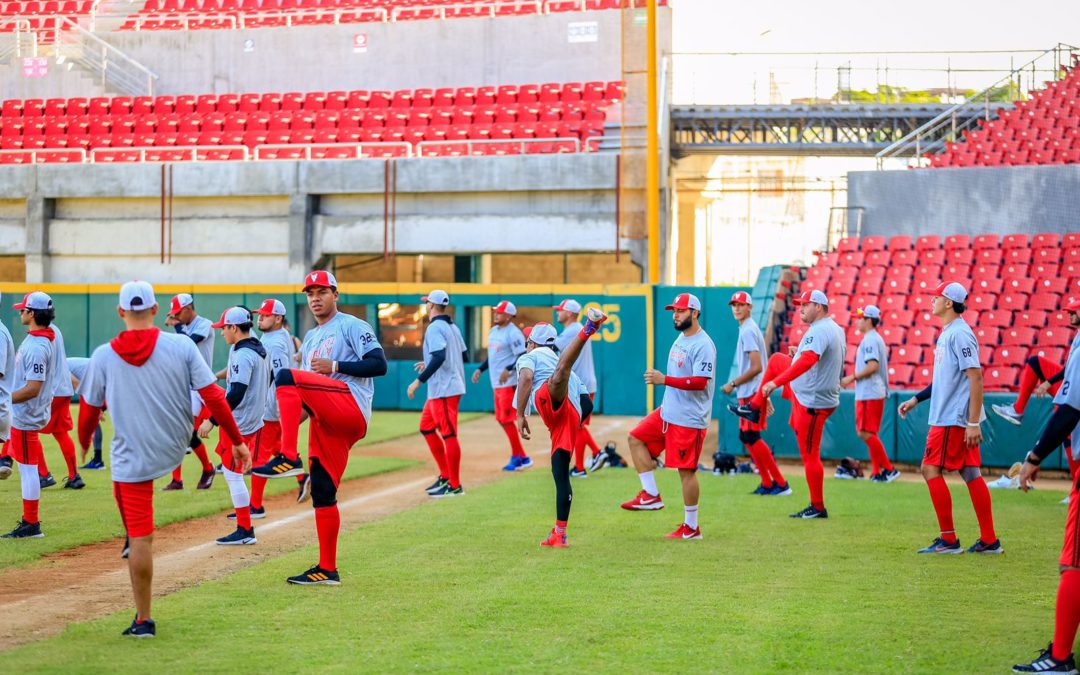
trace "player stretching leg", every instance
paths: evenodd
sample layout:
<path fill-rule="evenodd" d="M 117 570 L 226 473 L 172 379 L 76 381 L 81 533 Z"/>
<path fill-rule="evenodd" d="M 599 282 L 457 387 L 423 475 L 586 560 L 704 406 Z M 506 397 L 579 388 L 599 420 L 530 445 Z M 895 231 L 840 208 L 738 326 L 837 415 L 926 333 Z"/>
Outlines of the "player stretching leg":
<path fill-rule="evenodd" d="M 516 406 L 516 425 L 523 439 L 529 440 L 531 433 L 525 413 L 530 402 L 548 429 L 551 441 L 552 474 L 556 489 L 556 523 L 547 538 L 540 543 L 542 547 L 562 548 L 568 546 L 566 533 L 573 493 L 569 477 L 572 454 L 583 416 L 591 412 L 591 401 L 585 386 L 573 371 L 573 364 L 581 355 L 583 347 L 607 318 L 597 309 L 589 309 L 587 323 L 559 356 L 555 355 L 556 331 L 552 325 L 543 322 L 534 326 L 528 337 L 527 353 L 520 358 L 517 365 L 519 383 Z"/>
<path fill-rule="evenodd" d="M 577 447 L 574 448 L 574 467 L 571 473 L 572 477 L 582 478 L 588 475 L 585 470 L 584 455 L 587 446 L 593 455 L 589 464 L 589 472 L 598 471 L 606 465 L 607 459 L 606 451 L 600 449 L 591 434 L 588 428 L 592 413 L 582 418 L 582 425 L 576 436 Z M 565 350 L 573 339 L 579 334 L 583 327 L 579 320 L 582 305 L 573 299 L 564 299 L 561 303 L 553 308 L 556 312 L 557 321 L 564 327 L 556 340 L 556 347 L 561 351 Z M 587 388 L 591 400 L 594 404 L 597 390 L 597 381 L 592 350 L 591 340 L 584 347 L 580 356 L 574 363 L 573 371 Z"/>
<path fill-rule="evenodd" d="M 739 291 L 733 294 L 729 303 L 733 316 L 739 323 L 739 335 L 736 347 L 735 361 L 739 375 L 721 388 L 725 395 L 735 394 L 741 404 L 747 402 L 761 384 L 766 347 L 761 330 L 751 317 L 752 299 L 748 292 Z M 758 423 L 739 418 L 739 437 L 760 473 L 761 483 L 753 493 L 757 495 L 784 496 L 792 494 L 792 490 L 782 475 L 769 447 L 761 437 L 761 432 L 767 428 L 767 417 L 761 417 Z"/>
<path fill-rule="evenodd" d="M 698 519 L 699 484 L 696 475 L 699 459 L 710 420 L 715 381 L 716 348 L 712 340 L 700 326 L 701 302 L 696 296 L 684 292 L 665 308 L 673 312 L 674 327 L 680 334 L 669 351 L 666 375 L 655 369 L 648 369 L 644 376 L 646 384 L 666 386 L 662 406 L 647 416 L 630 432 L 628 439 L 634 464 L 643 488 L 634 499 L 621 505 L 625 510 L 658 510 L 664 507 L 657 488 L 654 473 L 660 453 L 665 452 L 664 466 L 678 470 L 682 485 L 684 508 L 684 520 L 675 531 L 665 536 L 671 539 L 702 539 Z"/>
<path fill-rule="evenodd" d="M 1077 674 L 1077 669 L 1072 650 L 1080 619 L 1080 480 L 1074 476 L 1062 552 L 1059 561 L 1060 580 L 1057 594 L 1055 624 L 1053 640 L 1032 663 L 1015 665 L 1012 672 Z M 1032 451 L 1028 453 L 1020 473 L 1020 488 L 1026 492 L 1036 478 L 1040 463 L 1075 431 L 1080 419 L 1080 333 L 1074 339 L 1065 368 L 1061 386 L 1054 400 L 1056 408 Z M 1064 307 L 1070 314 L 1070 322 L 1075 326 L 1080 320 L 1080 298 L 1071 298 Z"/>
<path fill-rule="evenodd" d="M 10 437 L 12 418 L 12 405 L 11 398 L 15 369 L 15 350 L 12 337 L 6 326 L 0 321 L 0 446 L 10 451 L 8 444 Z M 13 459 L 9 456 L 5 455 L 0 458 L 0 480 L 7 479 L 12 473 Z"/>
<path fill-rule="evenodd" d="M 867 446 L 872 465 L 871 481 L 887 483 L 896 480 L 901 474 L 893 466 L 878 435 L 884 411 L 884 404 L 888 394 L 888 349 L 877 330 L 881 317 L 880 309 L 872 304 L 856 311 L 857 328 L 864 336 L 857 350 L 854 373 L 841 381 L 843 386 L 855 385 L 856 431 Z"/>
<path fill-rule="evenodd" d="M 956 554 L 964 552 L 953 527 L 951 494 L 944 478 L 944 471 L 958 470 L 966 483 L 980 528 L 980 537 L 967 551 L 971 553 L 996 554 L 1004 552 L 994 530 L 991 496 L 979 468 L 981 464 L 980 444 L 982 439 L 980 424 L 985 417 L 983 409 L 983 381 L 977 340 L 971 328 L 961 316 L 965 310 L 966 290 L 960 283 L 939 284 L 931 298 L 931 311 L 944 324 L 935 348 L 932 384 L 900 405 L 899 412 L 902 419 L 922 401 L 930 399 L 929 432 L 921 470 L 926 481 L 942 534 L 929 545 L 917 552 L 925 554 Z"/>
<path fill-rule="evenodd" d="M 514 394 L 517 383 L 516 364 L 519 357 L 526 352 L 525 334 L 511 321 L 517 312 L 515 305 L 506 299 L 493 307 L 492 326 L 488 336 L 488 357 L 471 376 L 472 384 L 477 384 L 483 372 L 489 369 L 494 398 L 495 420 L 503 429 L 511 445 L 511 457 L 503 471 L 516 471 L 530 468 L 534 464 L 526 454 L 515 425 L 515 407 Z"/>
<path fill-rule="evenodd" d="M 375 378 L 387 373 L 386 359 L 373 330 L 367 322 L 337 310 L 338 292 L 336 279 L 328 271 L 313 271 L 306 277 L 303 289 L 317 326 L 307 333 L 301 347 L 302 369 L 280 369 L 276 377 L 276 392 L 280 416 L 282 453 L 290 457 L 296 453 L 299 427 L 304 416 L 309 416 L 309 470 L 312 500 L 319 543 L 319 562 L 301 574 L 286 579 L 288 583 L 305 585 L 341 583 L 337 567 L 337 543 L 341 517 L 337 505 L 337 491 L 348 462 L 351 446 L 365 436 L 370 422 Z M 277 477 L 260 470 L 267 477 Z"/>
<path fill-rule="evenodd" d="M 728 409 L 753 422 L 759 422 L 767 397 L 778 388 L 784 387 L 784 397 L 793 394 L 789 422 L 796 436 L 810 494 L 810 506 L 789 517 L 804 519 L 828 518 L 823 496 L 824 470 L 820 455 L 821 441 L 826 421 L 839 404 L 841 375 L 845 359 L 846 341 L 844 332 L 829 315 L 829 300 L 823 292 L 816 290 L 802 293 L 794 304 L 799 307 L 801 320 L 810 326 L 797 348 L 792 347 L 793 357 L 775 353 L 770 357 L 759 392 L 746 404 Z"/>

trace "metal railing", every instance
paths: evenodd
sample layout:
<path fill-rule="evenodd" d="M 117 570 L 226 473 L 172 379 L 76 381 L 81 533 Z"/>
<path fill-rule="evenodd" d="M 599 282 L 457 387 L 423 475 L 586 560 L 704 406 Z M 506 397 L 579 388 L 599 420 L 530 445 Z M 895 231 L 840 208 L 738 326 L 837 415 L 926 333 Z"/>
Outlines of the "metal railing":
<path fill-rule="evenodd" d="M 1013 101 L 1026 99 L 1032 92 L 1045 86 L 1044 73 L 1051 72 L 1055 80 L 1060 79 L 1080 54 L 1080 48 L 1061 43 L 1045 51 L 1035 58 L 1010 72 L 982 90 L 938 115 L 876 154 L 879 170 L 888 159 L 907 159 L 910 166 L 920 166 L 928 163 L 924 155 L 938 153 L 945 149 L 947 143 L 962 140 L 964 131 L 976 129 L 983 123 L 995 117 L 1000 109 L 1012 107 Z"/>
<path fill-rule="evenodd" d="M 579 138 L 534 138 L 532 139 L 476 139 L 429 141 L 422 141 L 417 144 L 417 157 L 450 156 L 481 156 L 493 154 L 483 151 L 482 148 L 490 148 L 496 151 L 494 154 L 528 154 L 528 146 L 552 145 L 552 152 L 580 152 L 581 144 Z M 556 150 L 555 145 L 561 149 Z"/>
<path fill-rule="evenodd" d="M 68 59 L 93 73 L 103 86 L 107 86 L 129 95 L 154 95 L 154 83 L 159 77 L 146 67 L 119 49 L 86 30 L 66 17 L 56 17 L 55 34 L 55 53 L 58 64 Z"/>
<path fill-rule="evenodd" d="M 85 163 L 89 161 L 89 155 L 85 148 L 47 148 L 25 149 L 0 149 L 0 164 L 30 164 L 53 163 Z M 27 161 L 21 161 L 24 156 Z"/>
<path fill-rule="evenodd" d="M 504 0 L 500 2 L 480 3 L 461 3 L 442 5 L 430 5 L 396 6 L 391 13 L 390 20 L 394 21 L 424 18 L 437 18 L 442 19 L 468 17 L 497 17 L 500 10 L 509 9 L 519 12 L 526 8 L 531 8 L 534 13 L 543 13 L 549 3 L 542 0 Z"/>
<path fill-rule="evenodd" d="M 91 150 L 88 154 L 88 162 L 93 163 L 136 162 L 193 162 L 216 161 L 248 161 L 251 157 L 251 150 L 245 145 L 223 145 L 221 146 L 166 146 L 144 147 L 101 147 Z M 234 153 L 239 153 L 239 158 L 233 157 Z"/>
<path fill-rule="evenodd" d="M 32 25 L 29 19 L 16 17 L 0 21 L 0 63 L 9 63 L 12 58 L 34 57 L 38 55 L 39 43 L 36 32 L 32 30 Z"/>
<path fill-rule="evenodd" d="M 255 146 L 252 157 L 255 161 L 286 159 L 369 159 L 408 158 L 413 156 L 412 145 L 406 142 L 364 142 L 354 143 L 268 144 Z"/>

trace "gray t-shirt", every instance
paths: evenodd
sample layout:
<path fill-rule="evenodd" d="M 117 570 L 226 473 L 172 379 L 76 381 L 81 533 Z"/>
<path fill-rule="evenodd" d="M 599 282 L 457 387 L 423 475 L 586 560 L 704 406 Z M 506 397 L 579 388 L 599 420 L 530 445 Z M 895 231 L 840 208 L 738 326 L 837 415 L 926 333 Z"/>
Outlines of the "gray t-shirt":
<path fill-rule="evenodd" d="M 12 410 L 11 395 L 13 391 L 16 352 L 12 337 L 6 326 L 0 323 L 0 441 L 7 441 L 10 437 L 10 429 L 12 421 Z"/>
<path fill-rule="evenodd" d="M 855 387 L 855 401 L 884 399 L 888 394 L 888 349 L 882 337 L 875 329 L 865 334 L 857 350 L 855 365 L 855 374 L 865 369 L 870 361 L 877 361 L 879 370 L 869 377 L 861 380 L 856 380 Z"/>
<path fill-rule="evenodd" d="M 665 387 L 661 408 L 661 418 L 666 422 L 687 428 L 706 429 L 711 418 L 712 404 L 715 386 L 715 367 L 717 355 L 715 344 L 703 329 L 691 336 L 680 334 L 670 349 L 666 372 L 666 376 L 679 378 L 696 377 L 708 377 L 709 381 L 705 389 L 696 391 L 678 389 L 670 386 Z"/>
<path fill-rule="evenodd" d="M 214 384 L 215 377 L 192 341 L 184 336 L 161 332 L 150 358 L 140 366 L 126 363 L 107 342 L 95 350 L 78 388 L 79 397 L 97 408 L 107 404 L 113 423 L 113 435 L 110 447 L 112 476 L 114 481 L 130 483 L 155 479 L 167 473 L 180 464 L 188 448 L 192 433 L 190 392 Z"/>
<path fill-rule="evenodd" d="M 943 329 L 937 340 L 935 350 L 929 418 L 929 426 L 967 426 L 970 400 L 970 382 L 965 370 L 980 367 L 978 342 L 969 325 L 961 317 L 954 320 Z"/>
<path fill-rule="evenodd" d="M 516 387 L 517 382 L 517 372 L 515 366 L 519 357 L 525 353 L 526 348 L 524 334 L 513 322 L 501 327 L 496 326 L 491 328 L 488 338 L 488 362 L 489 374 L 492 388 Z M 499 378 L 509 367 L 510 373 L 505 383 L 500 383 Z"/>
<path fill-rule="evenodd" d="M 282 369 L 288 369 L 293 367 L 293 358 L 295 354 L 295 345 L 290 334 L 284 328 L 273 331 L 263 333 L 260 340 L 267 351 L 267 358 L 271 369 L 270 384 L 263 415 L 263 421 L 279 421 L 279 416 L 276 395 L 275 379 L 278 371 Z"/>
<path fill-rule="evenodd" d="M 56 385 L 55 381 L 56 363 L 53 342 L 45 337 L 28 334 L 20 346 L 16 356 L 15 373 L 12 389 L 13 392 L 25 386 L 28 381 L 43 381 L 39 395 L 25 402 L 13 404 L 13 427 L 26 431 L 35 431 L 45 427 L 51 416 L 51 404 Z"/>
<path fill-rule="evenodd" d="M 71 373 L 69 369 L 68 360 L 63 336 L 59 328 L 54 323 L 49 326 L 53 329 L 55 336 L 54 341 L 54 348 L 56 355 L 56 361 L 57 377 L 55 381 L 55 390 L 52 396 L 71 398 L 74 394 L 74 390 L 71 383 Z"/>
<path fill-rule="evenodd" d="M 586 341 L 578 358 L 572 367 L 572 371 L 580 378 L 590 394 L 595 394 L 597 390 L 597 381 L 592 350 L 592 339 Z M 556 345 L 560 351 L 564 350 L 583 329 L 581 322 L 575 321 L 564 328 L 556 339 Z"/>
<path fill-rule="evenodd" d="M 794 358 L 796 361 L 803 352 L 812 351 L 819 355 L 819 361 L 808 371 L 791 382 L 792 389 L 801 405 L 810 409 L 820 409 L 835 408 L 839 404 L 842 374 L 846 355 L 846 337 L 843 331 L 830 316 L 826 316 L 812 323 L 800 343 Z"/>
<path fill-rule="evenodd" d="M 1080 331 L 1074 338 L 1065 368 L 1062 383 L 1054 399 L 1054 403 L 1058 405 L 1067 405 L 1076 409 L 1080 409 Z M 1074 453 L 1078 447 L 1074 445 Z"/>
<path fill-rule="evenodd" d="M 187 335 L 190 338 L 202 336 L 202 338 L 196 345 L 198 351 L 206 363 L 208 367 L 213 368 L 214 334 L 211 320 L 197 315 L 190 324 L 184 325 L 179 323 L 176 327 L 176 332 L 183 335 Z"/>
<path fill-rule="evenodd" d="M 466 347 L 458 326 L 442 318 L 437 318 L 431 321 L 425 333 L 423 343 L 423 358 L 425 363 L 429 363 L 432 352 L 443 350 L 445 354 L 445 360 L 427 381 L 427 399 L 435 399 L 461 395 L 465 393 L 465 386 L 463 353 Z"/>
<path fill-rule="evenodd" d="M 372 328 L 367 322 L 339 311 L 334 317 L 324 324 L 315 327 L 305 335 L 301 348 L 303 370 L 311 371 L 311 360 L 317 358 L 329 359 L 335 361 L 360 361 L 366 353 L 381 348 Z M 348 387 L 365 419 L 370 423 L 374 383 L 373 378 L 364 378 L 347 375 L 339 372 L 325 376 L 344 382 Z"/>
<path fill-rule="evenodd" d="M 530 369 L 533 373 L 532 391 L 529 398 L 532 409 L 536 409 L 535 402 L 536 392 L 552 375 L 558 363 L 559 357 L 549 347 L 538 347 L 518 358 L 516 369 L 519 377 L 522 369 Z M 580 417 L 582 412 L 580 402 L 580 395 L 590 393 L 577 376 L 572 370 L 567 389 L 567 400 L 577 411 Z"/>
<path fill-rule="evenodd" d="M 246 436 L 255 433 L 263 426 L 263 414 L 265 410 L 270 380 L 270 365 L 267 357 L 260 354 L 248 345 L 237 344 L 232 346 L 229 353 L 226 380 L 227 387 L 234 383 L 248 385 L 243 399 L 232 412 L 242 435 Z"/>
<path fill-rule="evenodd" d="M 741 375 L 751 369 L 750 353 L 757 352 L 761 360 L 762 371 L 752 381 L 736 386 L 735 393 L 738 398 L 747 398 L 754 395 L 762 382 L 766 360 L 766 347 L 763 335 L 759 327 L 753 319 L 748 318 L 740 324 L 735 357 L 737 375 Z"/>
<path fill-rule="evenodd" d="M 71 375 L 81 381 L 84 377 L 85 372 L 90 360 L 88 357 L 69 357 L 67 360 L 67 364 Z"/>

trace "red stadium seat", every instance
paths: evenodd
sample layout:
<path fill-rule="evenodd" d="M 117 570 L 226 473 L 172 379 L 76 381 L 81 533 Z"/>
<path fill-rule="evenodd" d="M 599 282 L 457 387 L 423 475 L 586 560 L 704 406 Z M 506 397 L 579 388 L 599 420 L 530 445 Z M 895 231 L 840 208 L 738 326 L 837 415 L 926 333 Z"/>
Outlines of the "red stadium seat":
<path fill-rule="evenodd" d="M 941 247 L 941 237 L 934 235 L 925 235 L 917 238 L 915 242 L 915 249 L 920 252 L 938 249 Z"/>
<path fill-rule="evenodd" d="M 1030 350 L 1029 357 L 1034 356 L 1046 359 L 1056 364 L 1065 364 L 1066 350 L 1059 347 L 1035 347 Z"/>
<path fill-rule="evenodd" d="M 1060 327 L 1047 327 L 1038 332 L 1035 343 L 1041 347 L 1068 347 L 1069 345 L 1071 336 L 1069 331 Z"/>
<path fill-rule="evenodd" d="M 902 235 L 891 237 L 888 241 L 888 251 L 893 252 L 903 250 L 909 250 L 913 248 L 912 243 L 912 239 L 910 236 Z"/>
<path fill-rule="evenodd" d="M 1003 345 L 995 351 L 993 359 L 990 363 L 1002 366 L 1014 366 L 1021 367 L 1028 357 L 1029 347 L 1022 345 Z"/>
<path fill-rule="evenodd" d="M 973 330 L 979 344 L 994 345 L 999 344 L 1001 332 L 999 328 L 988 326 L 978 325 L 980 326 L 973 326 Z"/>
<path fill-rule="evenodd" d="M 1041 233 L 1034 236 L 1031 243 L 1032 247 L 1036 249 L 1044 247 L 1059 247 L 1061 240 L 1061 235 L 1056 233 Z"/>
<path fill-rule="evenodd" d="M 970 238 L 965 235 L 951 235 L 946 237 L 943 242 L 943 247 L 946 251 L 958 249 L 970 249 Z"/>
<path fill-rule="evenodd" d="M 889 325 L 895 326 L 910 327 L 914 319 L 914 312 L 910 310 L 891 310 L 887 312 L 883 312 L 885 322 Z"/>
<path fill-rule="evenodd" d="M 997 308 L 1015 311 L 1021 311 L 1027 309 L 1028 303 L 1028 295 L 1023 293 L 1006 292 L 999 296 L 998 295 Z"/>
<path fill-rule="evenodd" d="M 998 390 L 1007 390 L 1015 388 L 1016 383 L 1019 376 L 1019 368 L 1015 367 L 992 366 L 988 368 L 984 369 L 984 382 L 987 389 Z"/>
<path fill-rule="evenodd" d="M 933 373 L 932 366 L 926 365 L 919 365 L 914 368 L 910 385 L 912 389 L 922 390 L 931 383 Z"/>
<path fill-rule="evenodd" d="M 922 350 L 920 346 L 902 344 L 891 349 L 889 357 L 889 363 L 906 364 L 919 364 L 922 354 Z"/>
<path fill-rule="evenodd" d="M 870 236 L 862 238 L 861 248 L 864 252 L 879 251 L 885 251 L 886 240 L 885 237 L 877 236 Z"/>
<path fill-rule="evenodd" d="M 907 336 L 908 344 L 914 345 L 927 346 L 933 345 L 937 334 L 937 329 L 924 326 L 915 326 L 908 331 Z"/>

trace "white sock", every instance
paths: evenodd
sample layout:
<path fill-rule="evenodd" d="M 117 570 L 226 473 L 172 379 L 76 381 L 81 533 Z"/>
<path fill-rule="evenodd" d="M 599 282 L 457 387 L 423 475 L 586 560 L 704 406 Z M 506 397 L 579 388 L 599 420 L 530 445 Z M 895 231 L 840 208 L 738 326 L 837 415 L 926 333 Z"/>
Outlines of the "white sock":
<path fill-rule="evenodd" d="M 685 524 L 692 529 L 698 529 L 698 505 L 693 506 L 684 506 L 685 516 Z"/>
<path fill-rule="evenodd" d="M 41 492 L 40 480 L 36 464 L 27 464 L 17 463 L 20 477 L 22 498 L 28 500 L 39 500 Z"/>
<path fill-rule="evenodd" d="M 245 483 L 243 474 L 234 472 L 223 468 L 223 474 L 229 489 L 233 504 L 235 508 L 247 507 L 250 503 L 250 496 L 247 487 Z"/>
<path fill-rule="evenodd" d="M 643 490 L 652 496 L 658 496 L 659 492 L 656 483 L 655 476 L 653 471 L 638 473 Z"/>

